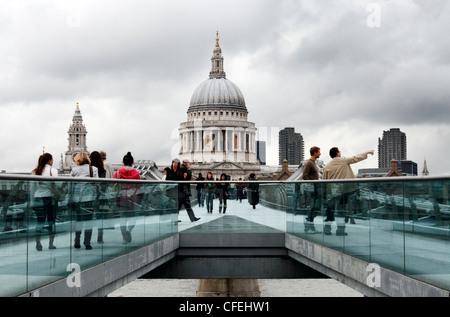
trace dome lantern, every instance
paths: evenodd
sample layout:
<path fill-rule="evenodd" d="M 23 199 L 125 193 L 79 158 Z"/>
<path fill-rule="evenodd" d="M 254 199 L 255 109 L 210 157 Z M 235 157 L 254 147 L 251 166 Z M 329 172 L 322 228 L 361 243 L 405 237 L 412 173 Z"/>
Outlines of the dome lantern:
<path fill-rule="evenodd" d="M 220 46 L 219 45 L 219 41 L 218 32 L 217 30 L 216 37 L 216 45 L 214 49 L 212 58 L 211 59 L 211 63 L 212 67 L 209 76 L 211 79 L 216 78 L 226 78 L 226 73 L 224 72 L 223 65 L 223 58 Z"/>

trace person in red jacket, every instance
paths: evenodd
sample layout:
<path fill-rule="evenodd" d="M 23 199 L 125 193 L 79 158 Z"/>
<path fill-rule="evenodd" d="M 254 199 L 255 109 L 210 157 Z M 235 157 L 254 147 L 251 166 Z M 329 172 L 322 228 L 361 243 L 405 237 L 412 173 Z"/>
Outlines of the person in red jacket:
<path fill-rule="evenodd" d="M 137 193 L 139 189 L 139 184 L 121 183 L 120 197 L 118 202 L 120 210 L 121 221 L 120 226 L 124 244 L 130 243 L 132 240 L 131 232 L 136 223 L 135 217 L 136 215 L 135 211 L 139 206 L 139 197 Z M 123 158 L 123 163 L 124 167 L 115 172 L 114 178 L 121 179 L 141 179 L 139 172 L 133 168 L 134 160 L 130 152 L 128 152 Z"/>

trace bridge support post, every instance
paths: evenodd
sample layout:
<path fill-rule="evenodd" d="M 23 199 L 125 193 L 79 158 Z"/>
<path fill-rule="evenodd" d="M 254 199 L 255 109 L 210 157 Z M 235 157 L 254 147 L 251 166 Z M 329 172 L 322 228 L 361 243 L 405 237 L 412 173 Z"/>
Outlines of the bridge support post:
<path fill-rule="evenodd" d="M 197 297 L 260 297 L 260 293 L 258 281 L 257 279 L 200 279 L 198 288 L 197 293 Z"/>

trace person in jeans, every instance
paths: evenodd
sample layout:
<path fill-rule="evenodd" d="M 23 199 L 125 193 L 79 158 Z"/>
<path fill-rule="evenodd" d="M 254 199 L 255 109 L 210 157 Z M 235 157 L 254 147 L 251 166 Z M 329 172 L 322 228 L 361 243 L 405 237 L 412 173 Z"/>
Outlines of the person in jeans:
<path fill-rule="evenodd" d="M 221 213 L 223 209 L 223 214 L 224 212 L 225 214 L 227 207 L 227 200 L 229 197 L 229 184 L 227 183 L 218 183 L 216 187 L 216 192 L 218 193 L 219 203 L 219 213 Z M 227 178 L 226 174 L 222 173 L 220 177 L 221 182 L 222 181 L 226 181 L 228 179 Z"/>
<path fill-rule="evenodd" d="M 42 231 L 44 227 L 45 221 L 47 221 L 49 226 L 49 249 L 57 249 L 54 245 L 55 233 L 56 206 L 53 197 L 51 182 L 40 182 L 36 183 L 32 182 L 34 191 L 33 197 L 35 204 L 33 208 L 36 213 L 37 222 L 36 229 L 36 247 L 37 251 L 42 251 L 41 239 Z M 37 167 L 30 173 L 33 175 L 47 176 L 58 177 L 58 171 L 52 167 L 53 163 L 53 156 L 49 153 L 45 153 L 39 156 Z"/>
<path fill-rule="evenodd" d="M 308 212 L 306 220 L 304 224 L 306 233 L 320 233 L 315 228 L 314 223 L 314 219 L 317 213 L 317 210 L 320 209 L 320 204 L 318 188 L 319 184 L 313 184 L 314 187 L 313 192 L 311 195 L 311 201 L 310 208 Z M 320 148 L 314 145 L 310 150 L 311 157 L 306 162 L 302 174 L 302 180 L 319 180 L 319 170 L 317 166 L 316 161 L 321 155 Z"/>
<path fill-rule="evenodd" d="M 215 188 L 215 184 L 213 183 L 208 183 L 205 185 L 206 195 L 207 212 L 212 214 L 213 210 L 213 203 L 215 196 L 216 189 Z M 214 178 L 212 172 L 208 172 L 207 174 L 206 181 L 214 181 Z"/>
<path fill-rule="evenodd" d="M 199 182 L 196 186 L 197 192 L 197 199 L 199 207 L 204 207 L 204 202 L 205 198 L 204 191 L 204 184 L 200 183 Z M 200 181 L 204 181 L 205 179 L 202 175 L 202 173 L 199 173 L 197 179 L 195 180 Z"/>

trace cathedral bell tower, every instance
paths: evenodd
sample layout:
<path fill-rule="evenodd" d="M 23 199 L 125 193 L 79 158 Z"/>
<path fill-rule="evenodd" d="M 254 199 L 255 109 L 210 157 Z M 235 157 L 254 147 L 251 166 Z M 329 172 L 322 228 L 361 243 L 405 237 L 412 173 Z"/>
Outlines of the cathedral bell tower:
<path fill-rule="evenodd" d="M 70 171 L 72 167 L 77 166 L 73 159 L 80 152 L 84 152 L 88 154 L 87 147 L 86 139 L 87 131 L 85 126 L 84 126 L 78 102 L 77 104 L 73 118 L 72 123 L 69 128 L 68 133 L 68 140 L 69 142 L 68 147 L 68 151 L 65 152 L 64 170 L 68 170 Z"/>

